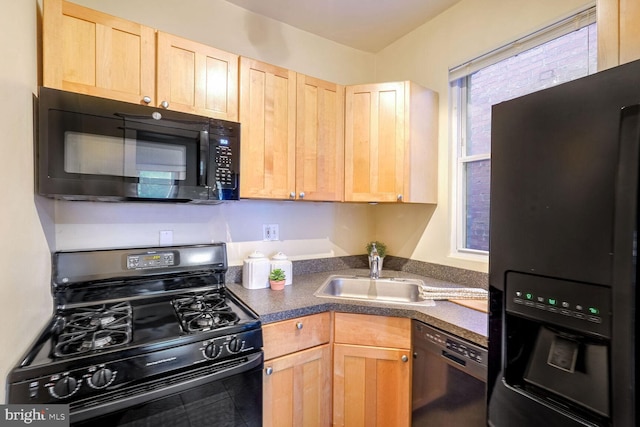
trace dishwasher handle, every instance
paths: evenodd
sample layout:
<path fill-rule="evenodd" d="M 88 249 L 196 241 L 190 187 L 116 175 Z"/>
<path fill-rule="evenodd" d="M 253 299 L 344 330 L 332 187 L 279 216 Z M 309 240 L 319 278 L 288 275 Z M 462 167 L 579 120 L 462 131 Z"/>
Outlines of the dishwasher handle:
<path fill-rule="evenodd" d="M 463 367 L 466 367 L 466 361 L 463 359 L 445 350 L 442 350 L 441 355 L 445 358 Z"/>

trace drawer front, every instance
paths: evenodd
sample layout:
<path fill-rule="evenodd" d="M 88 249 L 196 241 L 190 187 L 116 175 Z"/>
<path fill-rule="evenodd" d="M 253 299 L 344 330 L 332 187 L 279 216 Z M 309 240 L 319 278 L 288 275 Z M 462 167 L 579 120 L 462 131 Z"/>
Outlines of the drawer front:
<path fill-rule="evenodd" d="M 270 324 L 263 325 L 264 354 L 265 360 L 267 360 L 330 342 L 331 328 L 331 318 L 330 313 L 326 312 L 297 318 Z"/>
<path fill-rule="evenodd" d="M 344 313 L 335 313 L 335 323 L 334 342 L 339 343 L 381 347 L 405 348 L 409 349 L 411 345 L 411 320 L 407 318 L 390 317 L 371 315 Z"/>

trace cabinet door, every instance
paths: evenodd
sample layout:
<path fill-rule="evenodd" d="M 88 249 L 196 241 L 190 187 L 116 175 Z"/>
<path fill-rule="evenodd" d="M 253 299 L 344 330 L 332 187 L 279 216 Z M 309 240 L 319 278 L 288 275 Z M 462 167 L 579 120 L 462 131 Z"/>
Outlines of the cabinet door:
<path fill-rule="evenodd" d="M 264 426 L 276 426 L 280 427 L 295 426 L 331 426 L 331 352 L 329 343 L 321 346 L 302 351 L 278 358 L 266 361 L 263 385 L 263 420 Z"/>
<path fill-rule="evenodd" d="M 238 121 L 238 56 L 221 50 L 163 32 L 157 32 L 157 94 L 156 105 L 178 111 L 234 121 Z"/>
<path fill-rule="evenodd" d="M 405 155 L 405 137 L 404 133 L 405 109 L 405 87 L 403 82 L 349 86 L 346 89 L 345 154 L 345 201 L 364 202 L 370 201 L 387 202 L 396 201 L 403 190 L 403 182 Z"/>
<path fill-rule="evenodd" d="M 297 74 L 296 172 L 296 198 L 315 201 L 342 201 L 344 197 L 344 86 L 299 74 Z"/>
<path fill-rule="evenodd" d="M 296 72 L 247 58 L 240 57 L 240 120 L 242 128 L 241 151 L 241 181 L 240 196 L 247 198 L 287 199 L 295 196 L 295 131 L 296 109 Z"/>
<path fill-rule="evenodd" d="M 376 347 L 342 344 L 334 344 L 334 411 L 333 420 L 335 426 L 409 426 L 411 418 L 410 396 L 411 374 L 410 351 L 406 349 Z"/>
<path fill-rule="evenodd" d="M 597 0 L 597 23 L 598 67 L 599 71 L 632 61 L 640 58 L 640 23 L 640 3 L 636 0 Z"/>
<path fill-rule="evenodd" d="M 43 86 L 136 103 L 142 103 L 146 96 L 151 102 L 155 94 L 155 34 L 153 29 L 142 25 L 86 8 L 61 0 L 45 0 L 44 5 L 43 30 Z"/>

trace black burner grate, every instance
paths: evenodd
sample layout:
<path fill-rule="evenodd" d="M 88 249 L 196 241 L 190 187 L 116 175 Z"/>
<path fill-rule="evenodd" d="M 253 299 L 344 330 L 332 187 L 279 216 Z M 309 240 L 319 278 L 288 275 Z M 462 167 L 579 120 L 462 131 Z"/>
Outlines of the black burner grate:
<path fill-rule="evenodd" d="M 172 302 L 181 325 L 183 331 L 188 333 L 209 331 L 215 329 L 236 324 L 239 320 L 238 316 L 226 302 L 224 293 L 219 291 L 213 291 L 199 294 L 186 294 L 175 297 Z"/>
<path fill-rule="evenodd" d="M 76 309 L 71 313 L 64 316 L 62 329 L 56 337 L 56 343 L 54 347 L 54 357 L 64 357 L 76 355 L 96 350 L 107 349 L 124 345 L 130 342 L 132 338 L 132 310 L 128 301 L 114 304 L 106 304 Z"/>

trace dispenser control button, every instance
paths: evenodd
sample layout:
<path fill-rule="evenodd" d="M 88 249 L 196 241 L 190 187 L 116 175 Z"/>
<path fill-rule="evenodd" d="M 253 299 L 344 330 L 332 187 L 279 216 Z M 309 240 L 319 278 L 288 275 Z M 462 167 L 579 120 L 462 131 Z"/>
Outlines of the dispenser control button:
<path fill-rule="evenodd" d="M 573 314 L 575 318 L 581 319 L 585 319 L 586 318 L 585 314 L 577 312 L 574 312 Z"/>
<path fill-rule="evenodd" d="M 595 316 L 587 316 L 587 320 L 591 322 L 597 323 L 601 323 L 602 321 L 603 320 L 599 317 Z"/>
<path fill-rule="evenodd" d="M 519 304 L 524 304 L 524 301 L 520 298 L 515 298 L 513 299 L 514 303 Z"/>

